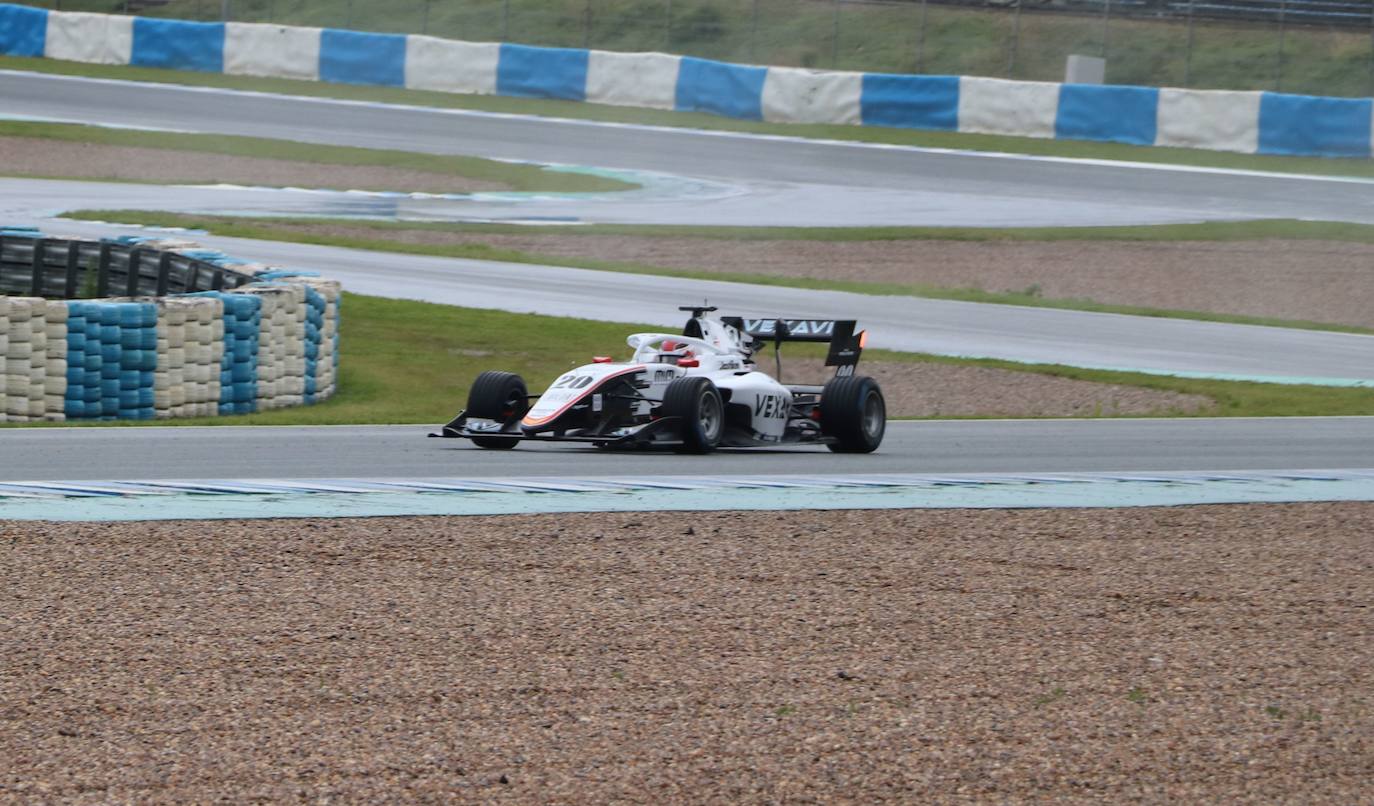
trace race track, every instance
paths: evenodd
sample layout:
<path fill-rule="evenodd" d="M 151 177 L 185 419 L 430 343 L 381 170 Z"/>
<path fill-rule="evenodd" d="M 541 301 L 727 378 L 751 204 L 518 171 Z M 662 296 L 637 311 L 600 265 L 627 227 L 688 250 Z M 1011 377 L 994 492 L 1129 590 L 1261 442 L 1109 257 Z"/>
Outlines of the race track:
<path fill-rule="evenodd" d="M 0 219 L 64 233 L 102 235 L 121 230 L 105 224 L 50 220 L 62 210 L 94 206 L 266 213 L 283 203 L 294 213 L 465 218 L 515 218 L 566 213 L 583 220 L 750 224 L 1064 224 L 1125 223 L 1283 216 L 1374 223 L 1374 182 L 974 154 L 543 119 L 0 72 L 4 115 L 192 131 L 213 131 L 305 141 L 563 163 L 671 175 L 635 198 L 429 200 L 29 180 L 0 180 Z M 1374 419 L 1332 419 L 934 422 L 894 424 L 883 450 L 873 457 L 836 456 L 824 451 L 730 452 L 708 458 L 655 454 L 617 455 L 566 447 L 486 453 L 457 442 L 422 439 L 424 427 L 75 429 L 9 431 L 0 480 L 590 475 L 603 474 L 954 473 L 1235 470 L 1368 467 L 1374 452 Z M 504 310 L 673 326 L 681 323 L 676 305 L 705 298 L 739 314 L 862 318 L 876 347 L 1195 376 L 1349 385 L 1374 383 L 1374 337 L 1309 331 L 793 289 L 512 264 L 421 257 L 206 236 L 199 240 L 245 258 L 320 270 L 360 293 Z"/>
<path fill-rule="evenodd" d="M 990 215 L 987 204 L 1015 203 L 1061 223 L 1085 223 L 1074 210 L 1127 221 L 1145 208 L 1171 210 L 1170 219 L 1270 215 L 1374 221 L 1374 183 L 971 154 L 605 124 L 51 76 L 0 71 L 0 92 L 7 115 L 264 136 L 298 140 L 676 173 L 681 181 L 656 191 L 667 195 L 655 201 L 592 200 L 576 202 L 577 211 L 623 208 L 680 223 L 697 223 L 686 203 L 733 224 L 768 223 L 750 216 L 788 215 L 786 223 L 932 223 L 921 210 L 931 192 L 949 195 L 935 206 L 966 224 L 1026 223 Z M 1374 337 L 898 297 L 882 297 L 501 263 L 373 253 L 303 245 L 205 237 L 202 241 L 248 259 L 321 270 L 354 292 L 512 311 L 678 326 L 677 305 L 706 298 L 738 315 L 860 317 L 873 333 L 872 346 L 910 351 L 1233 379 L 1352 385 L 1374 382 Z M 81 207 L 232 211 L 261 214 L 283 205 L 288 213 L 399 215 L 415 200 L 263 191 L 0 179 L 0 221 L 98 237 L 115 231 L 101 224 L 48 220 L 60 211 Z M 507 215 L 527 215 L 531 202 L 505 202 Z M 806 204 L 779 192 L 783 185 L 813 197 Z M 732 197 L 700 188 L 737 187 Z"/>
<path fill-rule="evenodd" d="M 667 452 L 609 452 L 573 445 L 524 445 L 512 451 L 485 451 L 464 440 L 427 439 L 427 426 L 291 427 L 180 427 L 89 429 L 25 429 L 5 433 L 6 462 L 0 464 L 0 481 L 249 478 L 350 478 L 683 475 L 707 473 L 724 478 L 761 474 L 839 475 L 901 473 L 1007 473 L 1196 471 L 1367 468 L 1374 453 L 1374 418 L 1287 418 L 1279 419 L 1177 419 L 948 421 L 892 422 L 882 448 L 873 455 L 841 455 L 815 448 L 767 451 L 735 450 L 708 456 L 682 456 Z"/>
<path fill-rule="evenodd" d="M 1043 226 L 1146 223 L 1278 217 L 1374 223 L 1374 182 L 1171 167 L 982 154 L 503 115 L 467 111 L 398 106 L 0 71 L 0 115 L 194 132 L 223 133 L 322 143 L 654 172 L 709 180 L 709 187 L 687 192 L 677 184 L 668 196 L 536 201 L 410 201 L 325 197 L 287 202 L 293 211 L 306 201 L 318 205 L 321 213 L 382 215 L 399 211 L 421 218 L 519 218 L 533 215 L 594 221 L 695 224 L 817 226 L 894 225 Z M 214 205 L 190 194 L 161 209 L 202 210 Z"/>

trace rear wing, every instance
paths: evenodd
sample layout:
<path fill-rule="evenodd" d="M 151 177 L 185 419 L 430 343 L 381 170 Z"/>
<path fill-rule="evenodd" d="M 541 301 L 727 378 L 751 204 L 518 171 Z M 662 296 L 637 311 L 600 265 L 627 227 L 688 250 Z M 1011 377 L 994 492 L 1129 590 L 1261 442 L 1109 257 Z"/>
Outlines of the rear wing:
<path fill-rule="evenodd" d="M 807 319 L 722 317 L 720 321 L 759 341 L 773 341 L 777 346 L 785 341 L 826 343 L 830 345 L 825 365 L 839 367 L 837 375 L 851 374 L 859 359 L 866 342 L 866 331 L 855 332 L 857 320 L 833 320 Z"/>

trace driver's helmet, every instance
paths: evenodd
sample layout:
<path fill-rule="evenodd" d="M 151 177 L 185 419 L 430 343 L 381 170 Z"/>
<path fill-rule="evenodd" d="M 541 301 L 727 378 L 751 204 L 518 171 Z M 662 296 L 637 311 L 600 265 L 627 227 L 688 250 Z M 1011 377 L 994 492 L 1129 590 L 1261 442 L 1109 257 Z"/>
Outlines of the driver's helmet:
<path fill-rule="evenodd" d="M 675 363 L 679 358 L 693 357 L 694 353 L 687 343 L 677 341 L 670 339 L 666 339 L 661 342 L 659 350 L 661 358 L 670 363 Z"/>

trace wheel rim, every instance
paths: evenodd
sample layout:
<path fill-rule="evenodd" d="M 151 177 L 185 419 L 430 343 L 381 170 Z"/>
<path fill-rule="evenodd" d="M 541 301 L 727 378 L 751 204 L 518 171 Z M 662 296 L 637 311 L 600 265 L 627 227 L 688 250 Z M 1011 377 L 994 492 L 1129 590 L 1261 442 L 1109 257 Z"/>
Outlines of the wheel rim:
<path fill-rule="evenodd" d="M 871 392 L 866 397 L 864 402 L 862 420 L 862 427 L 865 435 L 870 438 L 875 438 L 882 433 L 885 423 L 885 407 L 881 398 L 876 392 Z"/>
<path fill-rule="evenodd" d="M 521 392 L 518 388 L 512 388 L 505 402 L 502 407 L 502 418 L 508 420 L 520 414 L 520 409 L 524 402 L 524 398 Z"/>
<path fill-rule="evenodd" d="M 722 422 L 721 402 L 718 396 L 708 389 L 703 392 L 700 400 L 698 420 L 704 437 L 709 442 L 715 442 L 719 438 Z"/>

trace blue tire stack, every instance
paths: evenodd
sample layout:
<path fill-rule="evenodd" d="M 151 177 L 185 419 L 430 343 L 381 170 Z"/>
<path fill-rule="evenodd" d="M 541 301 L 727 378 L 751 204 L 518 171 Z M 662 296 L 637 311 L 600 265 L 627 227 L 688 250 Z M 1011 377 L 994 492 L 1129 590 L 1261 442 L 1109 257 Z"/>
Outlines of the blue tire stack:
<path fill-rule="evenodd" d="M 211 291 L 187 296 L 214 297 L 222 300 L 224 308 L 224 353 L 220 370 L 221 393 L 219 407 L 219 415 L 244 414 L 256 411 L 259 338 L 262 302 L 258 297 L 242 294 L 233 294 Z"/>
<path fill-rule="evenodd" d="M 121 419 L 152 419 L 155 415 L 153 392 L 157 357 L 157 309 L 154 303 L 122 302 L 102 305 L 102 348 L 104 363 L 102 370 L 102 417 L 115 417 Z"/>
<path fill-rule="evenodd" d="M 139 302 L 73 302 L 68 304 L 68 350 L 67 389 L 64 404 L 66 414 L 69 419 L 150 419 L 154 417 L 154 371 L 157 365 L 157 309 L 155 304 Z"/>
<path fill-rule="evenodd" d="M 69 420 L 99 417 L 101 412 L 101 400 L 100 387 L 102 359 L 99 349 L 89 350 L 89 346 L 99 344 L 99 307 L 97 303 L 68 302 L 67 344 L 68 348 L 67 387 L 64 403 L 65 414 Z M 93 332 L 94 339 L 88 335 Z"/>
<path fill-rule="evenodd" d="M 306 285 L 306 300 L 307 304 L 305 358 L 305 384 L 304 395 L 306 404 L 314 404 L 318 390 L 317 375 L 327 304 L 325 296 Z"/>

